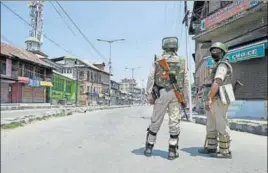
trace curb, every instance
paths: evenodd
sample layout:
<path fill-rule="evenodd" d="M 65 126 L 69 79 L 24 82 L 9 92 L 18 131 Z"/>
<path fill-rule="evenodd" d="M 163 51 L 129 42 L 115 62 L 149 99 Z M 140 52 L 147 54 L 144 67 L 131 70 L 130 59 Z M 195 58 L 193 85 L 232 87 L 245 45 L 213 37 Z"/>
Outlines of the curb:
<path fill-rule="evenodd" d="M 47 109 L 54 108 L 82 108 L 86 106 L 77 106 L 77 107 L 74 105 L 50 105 L 48 106 L 1 106 L 1 111 L 19 110 L 35 109 L 44 109 L 49 108 Z M 106 106 L 98 106 L 94 107 L 94 106 L 91 108 L 96 108 L 98 109 L 100 107 L 108 107 Z M 113 107 L 116 106 L 114 107 L 118 107 L 118 105 L 113 105 L 115 106 L 111 106 Z M 123 106 L 128 106 L 129 108 L 129 105 L 125 105 Z M 89 105 L 88 107 L 90 107 Z"/>
<path fill-rule="evenodd" d="M 12 124 L 13 123 L 28 124 L 34 121 L 47 119 L 53 117 L 60 117 L 73 115 L 73 113 L 86 113 L 87 111 L 92 112 L 90 111 L 101 110 L 113 109 L 122 108 L 126 108 L 131 106 L 125 105 L 127 106 L 122 106 L 96 107 L 75 107 L 71 108 L 65 107 L 59 108 L 59 110 L 49 111 L 44 113 L 40 115 L 28 115 L 23 117 L 11 118 L 5 118 L 1 120 L 1 127 Z"/>
<path fill-rule="evenodd" d="M 230 128 L 232 130 L 243 132 L 245 132 L 258 135 L 267 136 L 268 136 L 267 126 L 267 122 L 261 123 L 256 121 L 244 120 L 231 120 L 233 119 L 229 120 Z M 193 117 L 193 120 L 194 118 L 196 124 L 199 124 L 206 125 L 207 118 L 205 117 Z"/>

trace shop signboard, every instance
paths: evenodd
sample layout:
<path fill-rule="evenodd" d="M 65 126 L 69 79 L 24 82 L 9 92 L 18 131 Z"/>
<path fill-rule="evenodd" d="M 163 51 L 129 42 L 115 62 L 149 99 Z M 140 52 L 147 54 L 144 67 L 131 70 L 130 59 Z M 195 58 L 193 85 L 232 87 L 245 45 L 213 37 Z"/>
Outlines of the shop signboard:
<path fill-rule="evenodd" d="M 264 57 L 265 55 L 265 47 L 267 43 L 267 41 L 265 42 L 253 45 L 251 45 L 244 47 L 232 50 L 229 51 L 225 56 L 225 58 L 229 60 L 230 63 L 233 63 L 250 59 Z M 207 66 L 208 68 L 212 68 L 214 65 L 215 63 L 211 56 L 207 57 Z"/>
<path fill-rule="evenodd" d="M 211 15 L 202 20 L 201 21 L 200 29 L 203 31 L 225 20 L 233 16 L 237 15 L 242 12 L 251 8 L 259 4 L 261 2 L 259 1 L 245 0 L 242 0 L 238 1 L 233 1 L 233 3 L 223 8 Z"/>

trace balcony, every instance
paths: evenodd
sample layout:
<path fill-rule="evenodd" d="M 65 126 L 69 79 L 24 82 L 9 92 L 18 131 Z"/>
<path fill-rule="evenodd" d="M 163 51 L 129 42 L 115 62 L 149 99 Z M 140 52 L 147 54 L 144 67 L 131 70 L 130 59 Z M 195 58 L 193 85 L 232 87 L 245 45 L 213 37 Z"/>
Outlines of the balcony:
<path fill-rule="evenodd" d="M 203 42 L 211 40 L 216 37 L 220 35 L 225 35 L 231 38 L 231 33 L 229 32 L 240 30 L 245 27 L 254 29 L 259 27 L 255 25 L 259 25 L 263 23 L 263 21 L 258 21 L 255 19 L 262 19 L 267 20 L 267 3 L 260 1 L 251 1 L 246 0 L 242 1 L 235 1 L 231 4 L 227 5 L 227 6 L 216 11 L 208 16 L 193 23 L 194 28 L 195 32 L 195 36 L 192 38 L 200 42 Z M 230 38 L 226 38 L 227 41 Z"/>
<path fill-rule="evenodd" d="M 38 73 L 30 70 L 24 69 L 25 70 L 20 69 L 17 71 L 12 71 L 11 73 L 11 77 L 14 78 L 18 78 L 19 76 L 24 77 L 25 77 L 36 80 L 43 81 L 51 81 L 51 76 Z"/>

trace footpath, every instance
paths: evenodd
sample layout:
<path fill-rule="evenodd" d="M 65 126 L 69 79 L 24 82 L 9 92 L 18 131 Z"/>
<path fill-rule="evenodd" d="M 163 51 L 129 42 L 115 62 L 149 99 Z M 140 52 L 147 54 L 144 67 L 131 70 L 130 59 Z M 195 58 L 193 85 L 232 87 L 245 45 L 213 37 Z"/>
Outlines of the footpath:
<path fill-rule="evenodd" d="M 14 126 L 21 126 L 21 125 L 30 123 L 34 121 L 40 120 L 44 120 L 49 118 L 56 117 L 69 116 L 74 114 L 72 113 L 85 113 L 90 111 L 101 110 L 109 109 L 122 108 L 130 107 L 130 105 L 116 105 L 112 106 L 90 106 L 86 107 L 64 106 L 40 106 L 36 107 L 32 106 L 28 106 L 27 108 L 23 107 L 18 107 L 15 109 L 5 109 L 3 112 L 1 109 L 1 128 L 8 128 Z"/>
<path fill-rule="evenodd" d="M 267 120 L 255 120 L 241 119 L 231 118 L 230 120 L 229 118 L 230 129 L 232 130 L 244 132 L 260 135 L 267 136 L 268 133 L 267 128 Z M 204 115 L 193 115 L 193 121 L 197 124 L 199 124 L 206 125 L 207 117 Z"/>

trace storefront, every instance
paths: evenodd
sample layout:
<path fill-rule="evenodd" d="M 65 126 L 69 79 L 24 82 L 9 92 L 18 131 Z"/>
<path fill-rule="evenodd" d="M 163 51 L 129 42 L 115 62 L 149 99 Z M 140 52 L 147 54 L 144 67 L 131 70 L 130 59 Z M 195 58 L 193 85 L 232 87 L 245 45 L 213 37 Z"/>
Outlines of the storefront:
<path fill-rule="evenodd" d="M 15 82 L 16 84 L 16 81 L 7 79 L 2 79 L 1 77 L 1 103 L 12 103 L 12 86 Z"/>

